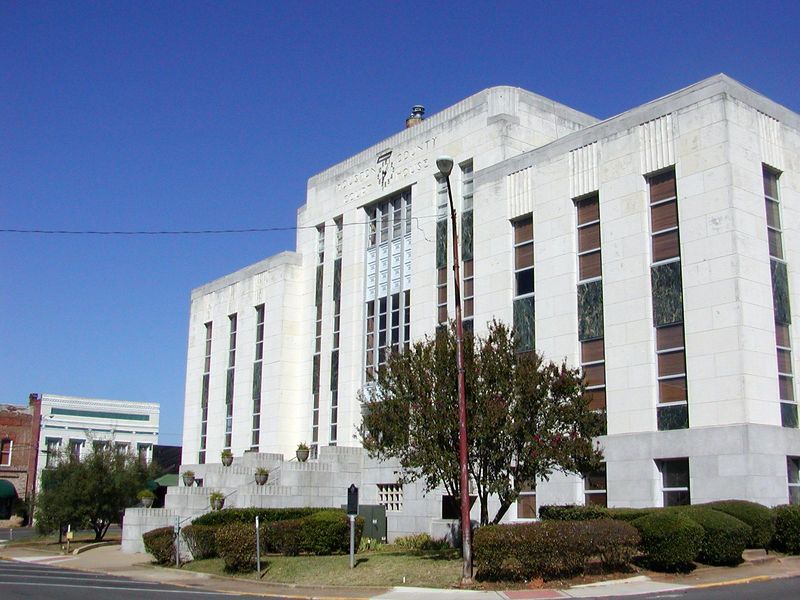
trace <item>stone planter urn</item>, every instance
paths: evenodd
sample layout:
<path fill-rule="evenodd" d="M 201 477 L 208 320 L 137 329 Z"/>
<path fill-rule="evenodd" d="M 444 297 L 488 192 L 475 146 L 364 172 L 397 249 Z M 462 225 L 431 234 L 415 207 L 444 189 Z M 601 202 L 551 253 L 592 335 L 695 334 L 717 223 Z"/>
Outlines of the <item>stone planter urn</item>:
<path fill-rule="evenodd" d="M 212 494 L 209 499 L 210 505 L 213 511 L 220 510 L 224 507 L 225 499 L 222 494 Z"/>
<path fill-rule="evenodd" d="M 296 457 L 299 462 L 305 462 L 309 459 L 310 452 L 309 448 L 298 448 L 296 451 Z"/>
<path fill-rule="evenodd" d="M 224 451 L 221 455 L 221 461 L 224 466 L 227 467 L 231 465 L 233 461 L 233 455 L 229 452 L 231 451 Z"/>
<path fill-rule="evenodd" d="M 144 497 L 140 500 L 144 508 L 151 508 L 154 502 L 154 498 L 150 497 Z"/>
<path fill-rule="evenodd" d="M 257 485 L 262 486 L 266 484 L 268 480 L 269 475 L 269 471 L 256 471 L 255 476 L 254 474 L 255 481 Z"/>
<path fill-rule="evenodd" d="M 194 472 L 188 471 L 182 474 L 183 483 L 185 487 L 190 487 L 194 485 L 195 479 Z"/>

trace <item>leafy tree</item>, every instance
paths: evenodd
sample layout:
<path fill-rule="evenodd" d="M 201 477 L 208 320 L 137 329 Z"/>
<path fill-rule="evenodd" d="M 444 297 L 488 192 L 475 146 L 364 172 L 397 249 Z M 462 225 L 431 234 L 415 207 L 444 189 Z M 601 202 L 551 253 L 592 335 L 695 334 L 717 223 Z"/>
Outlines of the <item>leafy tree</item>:
<path fill-rule="evenodd" d="M 42 532 L 49 532 L 58 528 L 60 533 L 68 523 L 74 527 L 90 526 L 94 531 L 96 541 L 102 540 L 112 522 L 120 522 L 124 509 L 137 503 L 137 493 L 145 486 L 153 467 L 142 465 L 134 455 L 107 447 L 95 449 L 81 460 L 68 456 L 63 456 L 55 468 L 47 471 L 43 479 L 42 489 L 37 500 L 37 525 Z"/>
<path fill-rule="evenodd" d="M 600 449 L 592 445 L 592 437 L 601 434 L 602 416 L 588 409 L 589 400 L 580 371 L 544 359 L 539 353 L 516 353 L 513 331 L 495 320 L 485 337 L 464 336 L 464 353 L 469 449 L 469 471 L 481 504 L 481 524 L 489 523 L 488 498 L 495 493 L 501 504 L 491 522 L 498 523 L 518 497 L 524 484 L 538 480 L 547 480 L 553 472 L 582 473 L 598 468 L 601 457 Z M 458 404 L 455 331 L 452 325 L 434 337 L 417 342 L 404 352 L 390 354 L 377 379 L 360 397 L 365 405 L 361 441 L 373 458 L 398 460 L 402 468 L 402 481 L 422 481 L 427 492 L 441 485 L 457 500 L 459 496 L 458 432 Z"/>

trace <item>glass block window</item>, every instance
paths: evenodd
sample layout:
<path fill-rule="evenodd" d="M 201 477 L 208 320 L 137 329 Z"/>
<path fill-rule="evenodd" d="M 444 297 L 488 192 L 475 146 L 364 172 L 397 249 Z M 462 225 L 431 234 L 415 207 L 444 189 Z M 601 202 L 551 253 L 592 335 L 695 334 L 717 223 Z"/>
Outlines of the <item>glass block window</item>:
<path fill-rule="evenodd" d="M 687 505 L 691 504 L 690 487 L 690 479 L 689 462 L 688 458 L 677 458 L 657 461 L 657 465 L 661 476 L 663 500 L 663 506 L 667 507 L 670 506 Z"/>
<path fill-rule="evenodd" d="M 787 457 L 787 471 L 789 504 L 800 505 L 800 458 L 796 457 Z"/>
<path fill-rule="evenodd" d="M 228 364 L 226 379 L 226 391 L 225 396 L 226 410 L 225 433 L 225 441 L 224 448 L 230 449 L 232 441 L 233 408 L 236 355 L 237 334 L 238 320 L 237 314 L 229 315 L 229 324 L 230 328 L 229 339 Z"/>
<path fill-rule="evenodd" d="M 378 496 L 378 504 L 385 507 L 387 512 L 398 512 L 403 510 L 403 488 L 402 484 L 394 483 L 385 483 L 383 484 L 377 484 Z"/>
<path fill-rule="evenodd" d="M 513 232 L 514 266 L 514 293 L 513 312 L 514 330 L 518 352 L 525 352 L 533 350 L 535 345 L 534 317 L 534 266 L 533 219 L 532 214 L 523 217 L 512 222 Z"/>
<path fill-rule="evenodd" d="M 534 519 L 537 515 L 536 492 L 536 487 L 535 482 L 523 482 L 516 504 L 517 506 L 517 519 Z"/>
<path fill-rule="evenodd" d="M 205 464 L 205 454 L 207 442 L 208 407 L 210 383 L 211 352 L 213 327 L 211 321 L 204 324 L 205 330 L 205 347 L 204 368 L 202 378 L 201 401 L 201 425 L 200 448 L 198 459 L 199 464 Z"/>
<path fill-rule="evenodd" d="M 436 257 L 437 279 L 436 291 L 437 295 L 437 323 L 441 325 L 446 323 L 448 319 L 447 301 L 448 293 L 447 277 L 448 203 L 447 178 L 437 178 L 437 185 Z"/>
<path fill-rule="evenodd" d="M 252 421 L 251 446 L 251 451 L 258 451 L 260 442 L 261 408 L 261 397 L 263 370 L 264 325 L 265 315 L 265 305 L 262 304 L 255 307 L 256 315 L 256 327 L 255 358 L 253 369 L 252 402 L 253 406 Z"/>
<path fill-rule="evenodd" d="M 677 188 L 674 168 L 648 178 L 650 201 L 650 215 L 652 266 L 651 273 L 653 312 L 653 323 L 655 328 L 657 373 L 657 430 L 683 429 L 689 427 L 688 410 L 687 375 L 684 338 L 682 285 L 680 251 Z"/>
<path fill-rule="evenodd" d="M 385 362 L 389 352 L 407 347 L 410 341 L 411 271 L 411 190 L 405 190 L 382 202 L 366 208 L 368 222 L 381 224 L 376 229 L 374 244 L 368 246 L 366 253 L 365 347 L 365 381 L 369 382 L 373 380 L 378 370 Z"/>
<path fill-rule="evenodd" d="M 763 165 L 762 170 L 765 201 L 769 253 L 770 257 L 773 297 L 779 395 L 782 427 L 798 428 L 798 410 L 794 390 L 791 337 L 790 333 L 791 313 L 789 305 L 787 270 L 783 248 L 781 219 L 779 197 L 779 173 Z"/>
<path fill-rule="evenodd" d="M 584 487 L 584 503 L 587 505 L 607 506 L 607 483 L 606 466 L 604 463 L 597 471 L 591 472 L 586 474 L 583 479 Z"/>
<path fill-rule="evenodd" d="M 461 165 L 462 187 L 462 212 L 461 235 L 462 273 L 463 289 L 462 293 L 463 301 L 463 317 L 465 330 L 470 330 L 472 325 L 472 319 L 474 315 L 474 266 L 473 195 L 473 165 L 470 161 Z"/>

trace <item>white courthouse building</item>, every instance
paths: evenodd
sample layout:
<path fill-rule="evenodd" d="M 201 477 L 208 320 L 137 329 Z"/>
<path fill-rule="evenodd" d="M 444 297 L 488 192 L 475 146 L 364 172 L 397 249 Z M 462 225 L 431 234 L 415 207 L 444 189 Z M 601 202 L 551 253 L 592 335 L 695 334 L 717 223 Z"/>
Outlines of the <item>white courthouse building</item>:
<path fill-rule="evenodd" d="M 207 510 L 207 494 L 214 489 L 226 491 L 229 506 L 344 505 L 347 484 L 359 484 L 362 503 L 386 505 L 390 537 L 419 530 L 439 534 L 450 522 L 440 493 L 423 496 L 416 485 L 398 485 L 396 467 L 366 458 L 356 436 L 362 417 L 358 394 L 391 349 L 434 332 L 437 325 L 454 316 L 451 241 L 446 189 L 437 176 L 436 157 L 449 154 L 455 161 L 451 182 L 460 225 L 465 320 L 480 335 L 493 318 L 514 324 L 522 345 L 584 369 L 595 409 L 606 411 L 607 434 L 600 438 L 606 470 L 587 477 L 557 475 L 526 493 L 505 520 L 531 518 L 542 504 L 592 502 L 639 507 L 740 497 L 770 505 L 800 501 L 797 381 L 800 330 L 800 116 L 721 74 L 603 121 L 519 88 L 495 86 L 427 118 L 415 113 L 404 130 L 309 179 L 306 202 L 298 211 L 297 247 L 194 289 L 191 298 L 182 462 L 204 482 L 201 488 L 170 488 L 165 511 L 130 510 L 131 533 Z M 263 489 L 252 484 L 252 472 L 259 463 L 273 470 Z M 301 440 L 312 447 L 312 460 L 302 464 L 291 458 Z M 233 451 L 233 467 L 219 465 L 222 449 Z"/>

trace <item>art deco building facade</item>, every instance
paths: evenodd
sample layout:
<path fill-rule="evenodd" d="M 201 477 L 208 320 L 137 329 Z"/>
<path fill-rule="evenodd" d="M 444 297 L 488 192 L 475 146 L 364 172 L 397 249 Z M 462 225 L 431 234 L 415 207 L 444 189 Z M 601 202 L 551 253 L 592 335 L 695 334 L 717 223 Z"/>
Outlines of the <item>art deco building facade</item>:
<path fill-rule="evenodd" d="M 528 518 L 540 504 L 598 502 L 616 506 L 646 506 L 734 497 L 772 505 L 798 499 L 798 459 L 800 455 L 797 404 L 800 286 L 800 116 L 721 74 L 603 121 L 517 88 L 492 87 L 426 119 L 413 115 L 410 128 L 309 179 L 307 201 L 298 211 L 297 251 L 282 253 L 196 289 L 192 292 L 182 462 L 199 471 L 217 466 L 221 450 L 229 448 L 243 466 L 267 455 L 286 477 L 288 460 L 301 440 L 312 445 L 312 463 L 331 464 L 333 456 L 350 456 L 365 499 L 386 505 L 395 518 L 431 516 L 439 502 L 397 485 L 393 472 L 362 457 L 356 436 L 362 414 L 357 395 L 391 350 L 432 332 L 455 313 L 445 187 L 437 177 L 436 157 L 446 153 L 456 160 L 451 180 L 459 218 L 465 320 L 479 335 L 493 318 L 514 324 L 522 346 L 584 369 L 595 409 L 606 413 L 605 470 L 583 478 L 558 476 L 529 490 L 507 518 Z M 406 521 L 399 530 L 425 530 L 424 521 Z"/>

